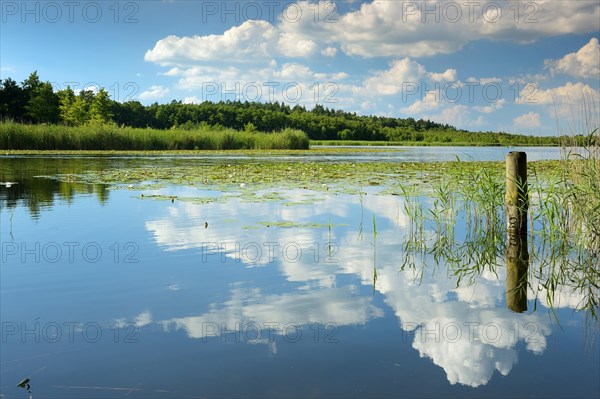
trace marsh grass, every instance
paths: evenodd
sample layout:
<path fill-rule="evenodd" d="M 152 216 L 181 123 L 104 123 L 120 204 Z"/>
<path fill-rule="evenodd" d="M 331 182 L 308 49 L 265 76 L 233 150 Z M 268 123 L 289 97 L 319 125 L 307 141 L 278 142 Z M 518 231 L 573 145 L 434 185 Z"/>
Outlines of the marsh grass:
<path fill-rule="evenodd" d="M 362 243 L 363 235 L 364 213 L 364 199 L 363 197 L 365 194 L 360 187 L 358 191 L 360 205 L 361 207 L 361 216 L 359 226 L 358 238 Z"/>
<path fill-rule="evenodd" d="M 547 212 L 557 214 L 558 221 L 552 225 L 550 233 L 562 237 L 567 236 L 575 238 L 559 249 L 570 254 L 557 264 L 553 263 L 552 283 L 559 284 L 568 281 L 577 291 L 585 293 L 583 302 L 578 305 L 591 310 L 593 318 L 598 318 L 600 258 L 600 105 L 591 94 L 584 92 L 579 103 L 580 107 L 577 111 L 572 111 L 571 123 L 567 127 L 567 135 L 559 126 L 559 132 L 563 138 L 563 148 L 565 165 L 558 177 L 560 195 L 563 203 L 562 209 L 552 209 Z M 583 141 L 584 146 L 575 146 Z"/>
<path fill-rule="evenodd" d="M 372 214 L 373 230 L 373 244 L 372 242 L 373 250 L 373 292 L 374 294 L 376 289 L 377 275 L 377 239 L 377 227 L 375 213 Z"/>
<path fill-rule="evenodd" d="M 162 130 L 121 127 L 114 125 L 90 125 L 75 127 L 52 125 L 28 125 L 2 121 L 0 125 L 0 149 L 7 150 L 138 150 L 142 151 L 153 150 L 230 150 L 253 149 L 276 150 L 293 149 L 309 149 L 309 140 L 306 134 L 298 130 L 286 129 L 280 132 L 268 133 L 237 131 L 230 129 L 217 129 L 210 127 L 200 127 L 191 130 L 181 129 Z"/>
<path fill-rule="evenodd" d="M 582 298 L 577 308 L 597 321 L 600 277 L 600 175 L 598 127 L 595 123 L 587 140 L 588 146 L 578 148 L 576 152 L 565 150 L 565 158 L 551 168 L 540 167 L 539 163 L 529 163 L 527 191 L 530 199 L 527 209 L 529 220 L 529 254 L 528 288 L 537 300 L 542 295 L 553 310 L 562 293 L 575 294 Z M 507 232 L 505 202 L 505 177 L 503 168 L 486 168 L 471 162 L 458 162 L 452 172 L 431 183 L 428 190 L 417 191 L 402 187 L 405 213 L 410 220 L 404 243 L 404 260 L 400 269 L 413 268 L 421 277 L 426 266 L 442 266 L 457 277 L 457 285 L 464 281 L 470 284 L 476 282 L 478 276 L 487 271 L 497 274 L 498 268 L 504 267 L 507 244 Z M 459 237 L 454 227 L 463 218 L 465 228 Z"/>
<path fill-rule="evenodd" d="M 13 224 L 14 212 L 15 211 L 11 212 L 10 221 L 10 227 L 9 234 L 11 238 L 11 240 L 14 240 L 13 231 Z"/>

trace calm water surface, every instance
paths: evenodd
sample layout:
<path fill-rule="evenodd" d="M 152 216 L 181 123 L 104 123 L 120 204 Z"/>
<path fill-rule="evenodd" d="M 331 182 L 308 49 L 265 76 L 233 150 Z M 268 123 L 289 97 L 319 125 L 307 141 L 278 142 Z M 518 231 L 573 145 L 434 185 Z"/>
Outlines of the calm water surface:
<path fill-rule="evenodd" d="M 0 284 L 2 335 L 0 358 L 1 398 L 29 397 L 17 384 L 29 376 L 33 398 L 126 397 L 138 398 L 225 397 L 599 397 L 600 343 L 583 314 L 572 311 L 582 299 L 568 289 L 559 290 L 553 313 L 544 297 L 530 295 L 527 312 L 514 313 L 505 306 L 505 269 L 485 270 L 470 284 L 461 282 L 441 266 L 401 270 L 409 222 L 400 197 L 378 195 L 375 186 L 362 197 L 298 189 L 277 190 L 280 199 L 266 202 L 249 202 L 242 197 L 207 203 L 144 199 L 140 195 L 163 194 L 184 197 L 220 197 L 220 192 L 201 187 L 169 186 L 155 190 L 113 189 L 109 186 L 59 182 L 46 176 L 109 168 L 232 162 L 231 157 L 0 157 L 0 181 L 18 183 L 0 187 L 0 237 L 2 245 Z M 382 159 L 408 162 L 451 160 L 456 156 L 481 160 L 502 160 L 508 148 L 412 148 L 407 151 L 314 157 L 315 161 L 349 160 L 367 162 Z M 558 150 L 550 148 L 527 149 L 529 159 L 558 158 Z M 251 162 L 258 157 L 238 157 L 237 162 Z"/>

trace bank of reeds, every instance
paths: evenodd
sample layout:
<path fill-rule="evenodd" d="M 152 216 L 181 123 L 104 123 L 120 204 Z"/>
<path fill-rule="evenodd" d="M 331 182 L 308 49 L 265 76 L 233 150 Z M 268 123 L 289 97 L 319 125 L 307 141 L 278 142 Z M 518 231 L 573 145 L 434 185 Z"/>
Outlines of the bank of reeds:
<path fill-rule="evenodd" d="M 217 150 L 262 149 L 266 150 L 283 149 L 309 149 L 309 137 L 302 131 L 290 129 L 272 133 L 237 131 L 230 129 L 218 129 L 206 126 L 191 130 L 177 129 L 164 130 L 120 127 L 113 125 L 90 125 L 75 127 L 56 125 L 31 125 L 8 122 L 0 122 L 0 149 L 5 150 L 141 150 L 145 151 L 156 150 Z"/>
<path fill-rule="evenodd" d="M 597 322 L 600 311 L 600 117 L 599 106 L 587 103 L 584 111 L 577 119 L 579 124 L 568 126 L 568 135 L 561 131 L 564 158 L 549 168 L 538 162 L 531 162 L 528 171 L 529 193 L 528 276 L 529 292 L 537 298 L 543 296 L 546 303 L 553 308 L 570 295 L 580 299 L 576 307 Z M 421 274 L 427 263 L 446 265 L 459 281 L 475 282 L 478 276 L 485 271 L 496 273 L 498 268 L 504 266 L 507 241 L 507 232 L 504 202 L 505 182 L 504 168 L 487 166 L 466 162 L 458 162 L 458 167 L 434 180 L 426 193 L 411 193 L 406 189 L 402 190 L 410 228 L 404 244 L 404 261 L 400 267 L 421 268 Z M 464 220 L 465 230 L 459 232 L 454 229 L 460 219 Z"/>

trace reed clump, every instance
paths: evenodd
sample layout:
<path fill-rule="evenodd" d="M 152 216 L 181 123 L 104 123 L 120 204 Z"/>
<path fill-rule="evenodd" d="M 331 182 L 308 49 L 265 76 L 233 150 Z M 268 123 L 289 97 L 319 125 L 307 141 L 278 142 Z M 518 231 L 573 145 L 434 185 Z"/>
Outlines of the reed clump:
<path fill-rule="evenodd" d="M 58 125 L 32 125 L 9 122 L 0 122 L 0 149 L 7 150 L 138 150 L 142 151 L 157 150 L 227 150 L 250 149 L 268 150 L 281 149 L 309 149 L 309 138 L 304 132 L 288 128 L 278 132 L 269 133 L 228 129 L 208 126 L 199 126 L 193 129 L 174 129 L 166 130 L 119 127 L 113 124 L 87 125 L 74 127 Z"/>
<path fill-rule="evenodd" d="M 529 290 L 536 299 L 542 294 L 552 309 L 563 291 L 578 295 L 581 299 L 576 308 L 597 321 L 599 312 L 600 284 L 600 143 L 598 119 L 587 118 L 584 127 L 588 133 L 583 146 L 579 132 L 573 135 L 575 141 L 565 143 L 563 160 L 551 164 L 531 162 L 528 173 L 530 199 L 529 214 Z M 457 278 L 457 284 L 465 280 L 473 284 L 484 271 L 495 273 L 505 264 L 507 231 L 504 201 L 505 179 L 504 168 L 459 161 L 449 174 L 443 172 L 439 180 L 430 180 L 428 189 L 413 194 L 408 187 L 401 189 L 409 224 L 408 232 L 405 236 L 402 269 L 411 268 L 422 274 L 425 266 L 443 266 Z M 454 230 L 459 221 L 464 221 L 464 229 Z"/>

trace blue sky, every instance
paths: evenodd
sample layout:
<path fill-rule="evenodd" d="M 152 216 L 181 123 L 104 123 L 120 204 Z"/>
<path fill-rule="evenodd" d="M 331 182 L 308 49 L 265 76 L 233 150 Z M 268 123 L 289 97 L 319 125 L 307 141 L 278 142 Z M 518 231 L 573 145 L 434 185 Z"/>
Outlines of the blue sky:
<path fill-rule="evenodd" d="M 57 87 L 104 86 L 116 101 L 136 99 L 145 104 L 175 100 L 194 102 L 234 99 L 264 101 L 274 100 L 311 107 L 316 103 L 357 113 L 429 119 L 467 129 L 545 135 L 555 135 L 558 129 L 577 130 L 576 122 L 585 102 L 600 103 L 600 3 L 596 1 L 349 1 L 345 2 L 269 1 L 162 1 L 0 2 L 0 77 L 21 81 L 34 70 Z"/>

